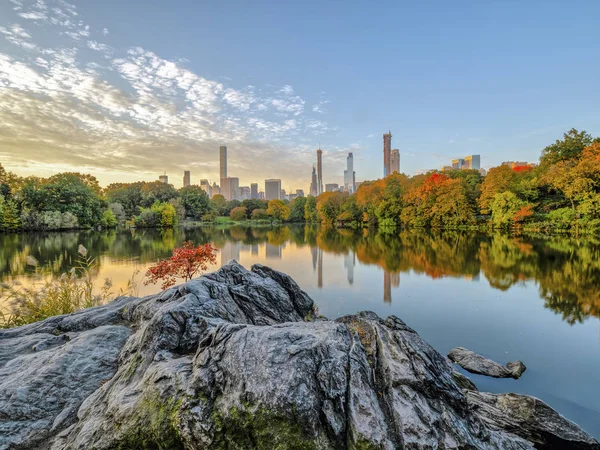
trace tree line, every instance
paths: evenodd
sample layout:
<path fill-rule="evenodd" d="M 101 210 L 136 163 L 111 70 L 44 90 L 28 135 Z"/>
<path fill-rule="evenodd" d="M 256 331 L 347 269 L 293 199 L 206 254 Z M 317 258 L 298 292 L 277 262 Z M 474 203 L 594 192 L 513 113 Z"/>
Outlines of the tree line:
<path fill-rule="evenodd" d="M 76 173 L 60 173 L 47 178 L 18 176 L 7 172 L 0 166 L 0 230 L 52 230 L 115 226 L 120 223 L 141 227 L 171 227 L 183 220 L 213 222 L 219 217 L 228 217 L 233 221 L 304 222 L 353 227 L 390 226 L 449 229 L 473 228 L 477 227 L 514 228 L 537 231 L 578 230 L 594 230 L 600 228 L 600 138 L 593 139 L 589 133 L 572 129 L 559 140 L 543 149 L 538 166 L 513 167 L 502 165 L 490 169 L 485 177 L 477 170 L 432 171 L 410 177 L 395 173 L 385 178 L 361 183 L 356 193 L 326 192 L 317 197 L 299 197 L 290 202 L 281 200 L 260 200 L 228 201 L 221 195 L 208 196 L 199 186 L 194 185 L 178 189 L 161 182 L 112 183 L 103 190 L 94 176 Z"/>

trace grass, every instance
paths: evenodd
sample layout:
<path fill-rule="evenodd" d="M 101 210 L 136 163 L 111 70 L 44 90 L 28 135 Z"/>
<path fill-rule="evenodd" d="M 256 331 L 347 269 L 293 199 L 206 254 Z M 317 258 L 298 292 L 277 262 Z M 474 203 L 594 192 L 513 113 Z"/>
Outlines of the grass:
<path fill-rule="evenodd" d="M 57 276 L 51 276 L 44 281 L 42 285 L 34 285 L 30 287 L 24 287 L 19 284 L 5 285 L 0 288 L 0 297 L 2 303 L 11 305 L 10 313 L 0 311 L 0 328 L 10 328 L 40 321 L 56 315 L 69 314 L 82 309 L 103 304 L 112 299 L 115 295 L 111 292 L 112 282 L 106 278 L 101 286 L 95 286 L 95 275 L 98 264 L 96 260 L 87 256 L 87 250 L 80 244 L 78 264 L 68 272 Z M 137 284 L 135 280 L 137 270 L 130 280 L 126 288 L 119 291 L 120 295 L 132 294 L 137 291 Z"/>

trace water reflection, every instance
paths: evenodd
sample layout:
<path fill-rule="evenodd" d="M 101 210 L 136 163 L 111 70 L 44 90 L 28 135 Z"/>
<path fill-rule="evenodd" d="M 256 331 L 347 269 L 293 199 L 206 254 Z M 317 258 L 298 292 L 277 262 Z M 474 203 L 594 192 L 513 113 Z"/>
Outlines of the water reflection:
<path fill-rule="evenodd" d="M 383 269 L 383 302 L 392 303 L 392 290 L 400 286 L 400 274 L 407 272 L 425 275 L 431 278 L 454 277 L 477 282 L 482 275 L 493 288 L 504 291 L 515 285 L 534 280 L 546 307 L 558 313 L 570 324 L 581 322 L 588 316 L 600 316 L 600 243 L 593 239 L 576 239 L 568 237 L 534 238 L 454 232 L 408 232 L 388 233 L 365 230 L 352 231 L 308 226 L 261 227 L 257 228 L 237 226 L 227 228 L 209 227 L 163 231 L 147 230 L 54 233 L 50 234 L 0 235 L 0 277 L 3 281 L 49 272 L 63 274 L 76 264 L 78 244 L 84 245 L 92 255 L 99 256 L 101 264 L 124 265 L 146 265 L 170 255 L 174 247 L 186 240 L 202 243 L 211 242 L 220 249 L 219 263 L 223 264 L 232 259 L 240 260 L 240 253 L 246 253 L 269 264 L 300 253 L 305 246 L 309 250 L 318 289 L 328 283 L 324 254 L 339 256 L 347 277 L 347 285 L 354 285 L 356 264 L 373 265 Z M 29 256 L 40 262 L 37 267 L 26 264 Z"/>

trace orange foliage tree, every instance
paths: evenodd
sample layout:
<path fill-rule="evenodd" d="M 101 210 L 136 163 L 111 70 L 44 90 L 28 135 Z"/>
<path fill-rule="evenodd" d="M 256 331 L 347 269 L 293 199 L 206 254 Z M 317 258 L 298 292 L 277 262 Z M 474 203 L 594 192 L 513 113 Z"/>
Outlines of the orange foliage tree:
<path fill-rule="evenodd" d="M 145 284 L 155 284 L 162 280 L 161 288 L 164 290 L 174 285 L 179 278 L 189 282 L 198 272 L 206 271 L 209 264 L 216 264 L 216 256 L 217 248 L 209 244 L 200 245 L 196 247 L 192 241 L 185 241 L 182 247 L 174 249 L 171 258 L 159 262 L 147 270 Z"/>

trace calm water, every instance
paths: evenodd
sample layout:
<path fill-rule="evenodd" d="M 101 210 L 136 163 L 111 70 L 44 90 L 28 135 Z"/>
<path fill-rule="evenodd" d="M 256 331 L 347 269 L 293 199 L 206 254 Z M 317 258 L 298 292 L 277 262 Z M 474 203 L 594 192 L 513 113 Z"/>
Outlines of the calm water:
<path fill-rule="evenodd" d="M 0 235 L 0 278 L 4 281 L 36 282 L 43 271 L 64 272 L 74 265 L 80 243 L 99 259 L 98 278 L 112 278 L 116 291 L 127 283 L 136 269 L 141 271 L 158 259 L 170 256 L 172 249 L 186 239 L 199 243 L 211 242 L 220 248 L 219 265 L 235 258 L 248 268 L 254 263 L 266 264 L 291 275 L 318 304 L 321 313 L 331 318 L 370 309 L 384 317 L 391 314 L 401 317 L 443 355 L 456 346 L 464 346 L 501 362 L 520 359 L 529 367 L 520 380 L 497 380 L 469 374 L 482 391 L 527 393 L 543 399 L 563 414 L 600 439 L 600 240 L 580 240 L 569 238 L 529 238 L 450 232 L 433 233 L 415 232 L 394 233 L 339 231 L 299 226 L 273 228 L 248 228 L 244 227 L 180 229 L 166 232 L 151 230 L 11 235 Z M 158 287 L 140 284 L 139 295 L 156 292 Z M 37 269 L 26 264 L 27 256 L 34 256 L 40 264 Z"/>

